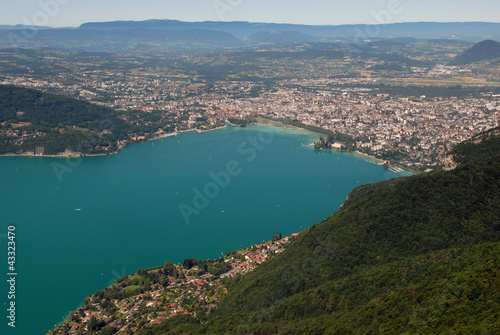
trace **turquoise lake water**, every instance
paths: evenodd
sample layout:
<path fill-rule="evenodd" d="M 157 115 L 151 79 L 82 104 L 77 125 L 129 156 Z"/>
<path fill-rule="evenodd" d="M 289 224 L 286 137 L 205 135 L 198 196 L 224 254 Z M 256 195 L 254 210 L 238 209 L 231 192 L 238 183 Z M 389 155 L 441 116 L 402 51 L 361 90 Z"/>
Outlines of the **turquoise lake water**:
<path fill-rule="evenodd" d="M 320 151 L 302 146 L 313 142 L 319 135 L 304 131 L 257 125 L 245 128 L 230 127 L 206 133 L 186 133 L 125 148 L 118 155 L 69 160 L 62 158 L 16 157 L 0 157 L 1 212 L 0 237 L 0 256 L 3 275 L 7 280 L 7 230 L 9 226 L 16 226 L 16 328 L 7 327 L 8 290 L 6 280 L 2 280 L 0 301 L 2 305 L 0 333 L 26 335 L 45 333 L 63 320 L 69 311 L 78 308 L 86 296 L 106 287 L 119 277 L 136 272 L 139 267 L 147 268 L 163 264 L 168 259 L 176 263 L 193 256 L 198 259 L 217 258 L 223 253 L 270 239 L 277 230 L 286 235 L 303 230 L 333 214 L 344 201 L 348 193 L 356 186 L 401 176 L 370 163 L 356 154 Z"/>

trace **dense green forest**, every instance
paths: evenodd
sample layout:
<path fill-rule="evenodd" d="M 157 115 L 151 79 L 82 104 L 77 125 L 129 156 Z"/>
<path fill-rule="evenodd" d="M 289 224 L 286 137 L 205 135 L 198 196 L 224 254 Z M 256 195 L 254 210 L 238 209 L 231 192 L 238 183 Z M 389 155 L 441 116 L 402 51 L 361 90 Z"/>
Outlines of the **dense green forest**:
<path fill-rule="evenodd" d="M 83 154 L 104 154 L 116 152 L 120 147 L 131 143 L 130 138 L 136 135 L 149 139 L 160 130 L 166 133 L 173 132 L 180 121 L 168 113 L 156 111 L 149 113 L 138 111 L 121 112 L 82 101 L 59 95 L 47 94 L 40 91 L 12 86 L 0 85 L 0 154 L 9 154 L 34 153 L 37 147 L 43 147 L 43 155 L 54 155 L 62 153 L 67 150 Z"/>
<path fill-rule="evenodd" d="M 500 328 L 500 164 L 499 127 L 458 146 L 452 153 L 459 164 L 453 172 L 439 170 L 426 174 L 358 188 L 339 212 L 310 228 L 293 241 L 286 251 L 249 274 L 227 281 L 228 291 L 220 303 L 216 312 L 196 319 L 188 317 L 170 319 L 154 326 L 144 326 L 136 333 L 141 335 L 164 334 L 329 334 L 499 334 Z"/>
<path fill-rule="evenodd" d="M 115 115 L 113 110 L 72 99 L 67 97 L 43 93 L 39 91 L 11 86 L 0 86 L 0 117 L 1 129 L 0 154 L 13 153 L 34 152 L 36 147 L 44 147 L 44 154 L 57 154 L 63 152 L 67 149 L 87 154 L 113 152 L 117 150 L 117 140 L 127 140 L 128 128 L 126 122 Z"/>

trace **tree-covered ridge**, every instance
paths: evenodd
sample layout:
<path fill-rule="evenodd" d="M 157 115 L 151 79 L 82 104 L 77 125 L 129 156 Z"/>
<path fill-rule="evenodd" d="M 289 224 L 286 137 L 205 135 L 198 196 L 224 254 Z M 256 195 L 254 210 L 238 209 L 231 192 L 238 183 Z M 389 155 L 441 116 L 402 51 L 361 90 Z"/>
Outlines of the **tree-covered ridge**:
<path fill-rule="evenodd" d="M 470 164 L 487 160 L 492 157 L 498 157 L 500 150 L 500 126 L 487 132 L 482 133 L 475 136 L 469 140 L 463 142 L 456 146 L 449 156 L 452 158 L 455 163 L 461 165 Z M 481 142 L 480 146 L 476 145 Z"/>
<path fill-rule="evenodd" d="M 0 154 L 29 152 L 34 153 L 37 147 L 43 147 L 43 154 L 58 154 L 67 150 L 87 154 L 114 152 L 118 149 L 118 141 L 127 139 L 128 126 L 124 120 L 117 117 L 112 109 L 101 107 L 85 102 L 58 95 L 46 94 L 36 90 L 1 85 L 0 90 L 0 138 Z"/>
<path fill-rule="evenodd" d="M 68 125 L 80 127 L 85 127 L 91 122 L 101 120 L 103 116 L 110 112 L 110 109 L 93 105 L 87 102 L 75 102 L 75 100 L 67 97 L 48 94 L 36 90 L 2 85 L 0 88 L 0 122 L 8 121 L 12 123 L 27 122 L 38 125 L 49 127 L 55 127 Z"/>
<path fill-rule="evenodd" d="M 240 312 L 222 316 L 213 320 L 210 327 L 198 328 L 207 334 L 218 333 L 247 334 L 407 334 L 425 333 L 446 334 L 469 334 L 473 333 L 496 334 L 500 326 L 496 316 L 498 312 L 499 284 L 498 264 L 500 247 L 500 243 L 487 243 L 459 248 L 453 248 L 372 267 L 332 281 L 325 280 L 314 288 L 298 292 L 269 306 L 269 299 L 262 301 L 266 303 L 252 309 L 240 308 Z M 140 334 L 166 334 L 161 332 L 150 332 L 144 329 Z M 227 297 L 231 297 L 231 289 Z M 197 329 L 192 327 L 189 331 Z"/>
<path fill-rule="evenodd" d="M 185 112 L 179 113 L 155 110 L 147 112 L 137 110 L 125 111 L 119 111 L 63 96 L 44 93 L 37 90 L 5 85 L 0 85 L 0 155 L 10 154 L 60 155 L 66 152 L 78 155 L 108 154 L 115 153 L 122 147 L 177 131 L 186 130 L 189 113 Z M 191 127 L 204 130 L 223 125 L 222 123 L 213 125 L 204 117 L 198 117 Z"/>
<path fill-rule="evenodd" d="M 312 227 L 298 237 L 284 253 L 247 275 L 230 282 L 227 294 L 216 313 L 208 317 L 203 325 L 174 325 L 167 322 L 152 328 L 144 327 L 139 334 L 174 334 L 183 331 L 187 333 L 295 334 L 436 333 L 497 333 L 500 328 L 498 319 L 500 276 L 498 259 L 500 248 L 500 150 L 482 160 L 460 166 L 454 171 L 438 171 L 387 184 L 359 199 L 328 219 Z M 479 153 L 489 142 L 473 144 Z M 489 136 L 491 141 L 498 136 Z"/>
<path fill-rule="evenodd" d="M 404 178 L 396 178 L 392 179 L 375 183 L 358 186 L 349 193 L 345 201 L 340 208 L 344 208 L 349 206 L 357 202 L 379 190 L 390 186 L 400 181 L 404 180 Z"/>

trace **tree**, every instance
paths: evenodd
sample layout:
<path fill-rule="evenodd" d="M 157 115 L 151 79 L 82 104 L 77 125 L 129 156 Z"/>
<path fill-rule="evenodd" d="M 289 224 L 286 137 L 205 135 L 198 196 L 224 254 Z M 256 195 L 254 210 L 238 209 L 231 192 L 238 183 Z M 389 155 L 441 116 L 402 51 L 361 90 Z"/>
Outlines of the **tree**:
<path fill-rule="evenodd" d="M 197 260 L 194 258 L 189 258 L 191 259 L 186 259 L 183 263 L 183 267 L 187 269 L 188 270 L 197 265 Z"/>
<path fill-rule="evenodd" d="M 168 259 L 165 263 L 163 270 L 163 273 L 167 276 L 174 276 L 175 271 L 176 273 L 176 268 Z"/>
<path fill-rule="evenodd" d="M 102 329 L 102 331 L 98 334 L 103 335 L 111 335 L 115 334 L 118 330 L 118 328 L 114 327 L 106 327 Z"/>
<path fill-rule="evenodd" d="M 273 237 L 272 238 L 272 242 L 276 242 L 282 240 L 282 234 L 277 231 Z"/>

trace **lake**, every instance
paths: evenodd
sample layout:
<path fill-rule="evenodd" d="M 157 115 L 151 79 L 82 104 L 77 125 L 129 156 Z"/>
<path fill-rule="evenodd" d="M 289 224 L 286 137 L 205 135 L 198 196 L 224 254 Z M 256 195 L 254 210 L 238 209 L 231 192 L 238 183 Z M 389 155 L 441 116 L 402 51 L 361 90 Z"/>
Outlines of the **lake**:
<path fill-rule="evenodd" d="M 271 238 L 276 231 L 286 235 L 303 230 L 335 213 L 353 187 L 409 174 L 396 174 L 369 162 L 358 154 L 320 151 L 307 146 L 320 136 L 306 131 L 255 125 L 245 128 L 227 128 L 203 133 L 185 133 L 125 148 L 117 155 L 75 159 L 36 157 L 0 157 L 1 203 L 0 245 L 4 276 L 7 280 L 7 234 L 9 226 L 15 226 L 16 258 L 16 328 L 7 327 L 9 285 L 3 280 L 1 334 L 41 334 L 51 329 L 82 304 L 85 297 L 112 284 L 118 277 L 136 272 L 139 267 L 145 268 L 161 265 L 168 259 L 176 263 L 192 257 L 199 259 L 218 258 L 225 252 L 249 246 Z"/>

